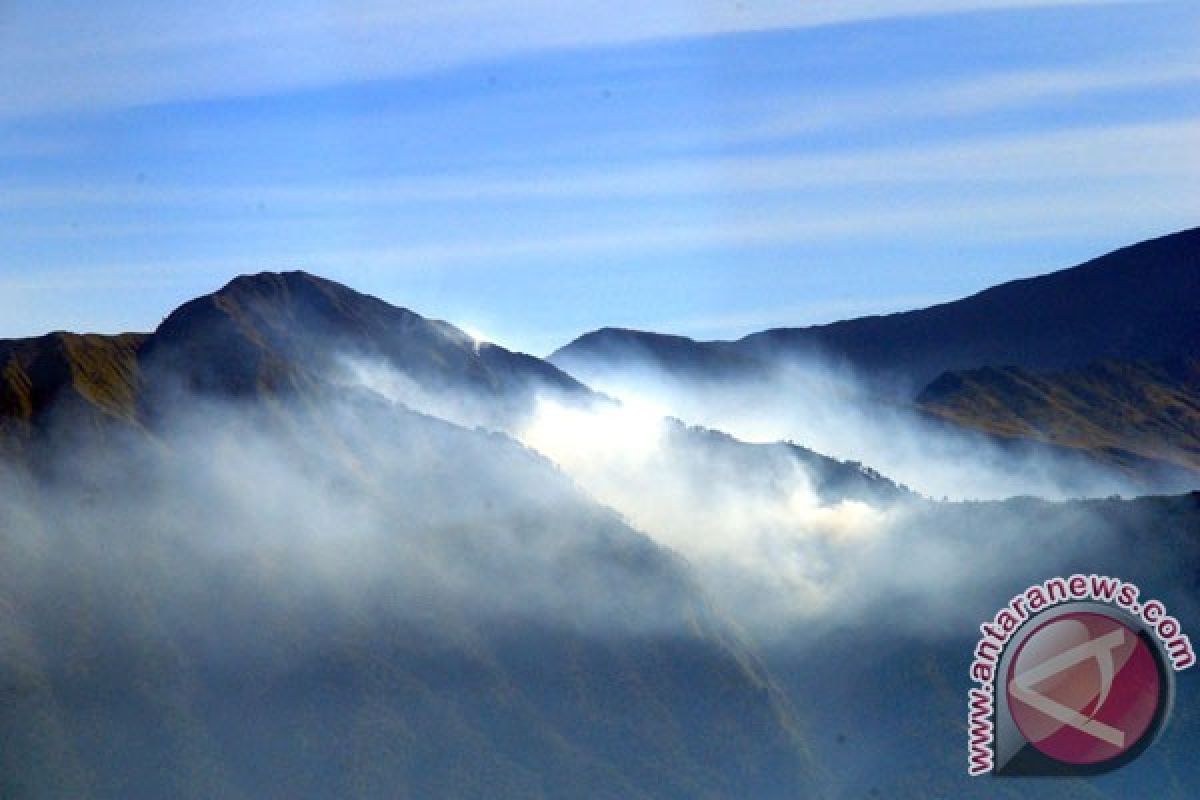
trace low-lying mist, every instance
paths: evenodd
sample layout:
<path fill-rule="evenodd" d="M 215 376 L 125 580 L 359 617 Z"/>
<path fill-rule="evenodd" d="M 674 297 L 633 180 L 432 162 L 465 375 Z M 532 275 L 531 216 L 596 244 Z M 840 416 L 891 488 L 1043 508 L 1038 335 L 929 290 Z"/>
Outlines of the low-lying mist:
<path fill-rule="evenodd" d="M 1092 505 L 1026 499 L 981 503 L 931 501 L 867 469 L 784 444 L 750 443 L 676 419 L 694 408 L 710 424 L 727 411 L 651 390 L 610 397 L 549 390 L 495 402 L 486 393 L 432 388 L 371 357 L 330 358 L 339 368 L 306 392 L 228 400 L 181 393 L 160 408 L 148 430 L 135 425 L 90 444 L 65 425 L 38 443 L 36 464 L 0 474 L 0 723 L 13 746 L 0 753 L 0 769 L 47 790 L 33 796 L 126 796 L 125 777 L 134 768 L 159 796 L 279 795 L 294 777 L 298 792 L 390 796 L 407 780 L 407 796 L 437 796 L 465 780 L 462 754 L 484 752 L 466 795 L 488 797 L 498 768 L 515 796 L 543 793 L 542 775 L 590 776 L 586 796 L 636 796 L 630 786 L 673 787 L 649 796 L 736 796 L 753 778 L 756 796 L 791 796 L 817 774 L 810 753 L 835 760 L 850 751 L 824 731 L 862 714 L 887 721 L 930 699 L 921 682 L 955 667 L 978 623 L 1015 592 L 1052 574 L 1138 564 Z M 920 728 L 921 748 L 869 731 L 856 740 L 850 765 L 870 766 L 860 786 L 835 773 L 818 778 L 834 797 L 868 791 L 879 776 L 908 774 L 918 749 L 957 754 L 961 703 L 955 690 L 937 696 L 940 721 Z M 896 659 L 919 693 L 884 715 L 883 659 Z M 781 404 L 737 405 L 750 389 L 722 386 L 727 409 L 768 431 Z M 1131 579 L 1182 569 L 1170 551 L 1150 548 Z M 859 418 L 829 402 L 812 412 L 850 429 Z M 921 431 L 909 430 L 907 447 L 929 461 L 930 475 L 954 473 L 920 448 Z M 791 704 L 802 705 L 823 730 L 804 732 Z M 106 741 L 137 754 L 126 761 L 107 759 Z M 157 772 L 160 761 L 194 765 L 195 773 Z M 916 460 L 904 480 L 929 492 Z M 827 656 L 856 659 L 853 680 Z M 985 462 L 963 464 L 960 478 L 987 473 Z M 147 730 L 180 750 L 162 756 Z M 803 399 L 792 393 L 790 414 L 803 419 Z M 341 732 L 319 740 L 313 755 L 312 730 Z M 630 764 L 645 772 L 623 785 Z"/>
<path fill-rule="evenodd" d="M 1054 499 L 1130 494 L 1139 489 L 1127 477 L 1079 457 L 1030 444 L 1008 444 L 919 415 L 907 404 L 908 387 L 885 387 L 866 381 L 851 370 L 812 359 L 777 364 L 768 375 L 726 380 L 688 379 L 639 364 L 622 370 L 609 367 L 583 368 L 578 376 L 598 391 L 637 405 L 650 405 L 692 423 L 722 430 L 749 442 L 792 440 L 832 457 L 861 462 L 931 498 L 957 500 L 994 500 L 1023 495 Z"/>
<path fill-rule="evenodd" d="M 600 384 L 608 396 L 588 403 L 550 393 L 537 396 L 531 411 L 512 421 L 466 412 L 460 399 L 445 400 L 379 365 L 354 361 L 347 374 L 393 399 L 463 424 L 506 427 L 515 438 L 554 462 L 594 499 L 615 510 L 633 527 L 686 559 L 715 604 L 763 643 L 859 622 L 904 600 L 908 611 L 895 621 L 898 630 L 974 629 L 980 608 L 1026 585 L 1020 582 L 1110 545 L 1106 536 L 1081 524 L 1065 531 L 1045 529 L 1037 518 L 1041 505 L 1015 501 L 998 506 L 985 531 L 946 525 L 939 504 L 853 465 L 835 465 L 861 476 L 865 487 L 884 486 L 890 491 L 825 491 L 822 486 L 832 463 L 799 457 L 794 447 L 770 442 L 775 434 L 809 446 L 804 434 L 813 433 L 837 455 L 872 462 L 852 447 L 857 442 L 889 463 L 905 464 L 904 481 L 928 493 L 954 485 L 966 497 L 1008 496 L 999 487 L 1052 496 L 1095 476 L 1059 473 L 1059 465 L 1030 455 L 1012 456 L 979 439 L 937 431 L 900 410 L 872 413 L 865 400 L 829 373 L 803 391 L 785 386 L 705 386 L 689 396 L 687 387 L 664 380 Z M 753 444 L 739 442 L 716 431 L 685 424 L 695 422 L 745 435 Z"/>
<path fill-rule="evenodd" d="M 468 431 L 360 393 L 283 410 L 193 399 L 178 407 L 152 436 L 136 430 L 94 452 L 62 443 L 34 477 L 13 470 L 0 474 L 0 553 L 0 613 L 5 631 L 22 630 L 53 652 L 82 624 L 100 641 L 181 642 L 219 662 L 317 653 L 327 634 L 382 623 L 437 632 L 529 623 L 586 632 L 590 635 L 636 635 L 680 627 L 694 597 L 683 568 L 608 510 L 591 502 L 548 463 L 501 434 Z"/>
<path fill-rule="evenodd" d="M 38 442 L 36 464 L 0 472 L 0 797 L 572 797 L 691 796 L 696 785 L 724 797 L 749 784 L 757 797 L 789 797 L 806 782 L 804 762 L 782 696 L 723 617 L 715 613 L 686 565 L 588 497 L 550 462 L 502 433 L 464 429 L 386 401 L 375 393 L 343 390 L 230 402 L 180 396 L 147 430 L 110 431 L 101 447 L 61 432 Z M 707 724 L 724 731 L 719 741 L 702 734 Z"/>

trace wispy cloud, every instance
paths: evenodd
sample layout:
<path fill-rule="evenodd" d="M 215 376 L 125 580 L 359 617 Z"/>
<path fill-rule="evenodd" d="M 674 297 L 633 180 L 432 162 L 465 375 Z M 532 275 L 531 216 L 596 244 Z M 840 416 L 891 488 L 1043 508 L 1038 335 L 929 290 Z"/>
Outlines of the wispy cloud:
<path fill-rule="evenodd" d="M 553 201 L 792 191 L 822 187 L 970 182 L 1026 184 L 1074 180 L 1094 181 L 1132 179 L 1177 181 L 1185 187 L 1200 177 L 1200 156 L 1195 146 L 1200 139 L 1200 118 L 1151 123 L 1091 126 L 960 139 L 909 146 L 858 148 L 823 154 L 744 155 L 636 161 L 599 168 L 530 166 L 501 173 L 486 170 L 430 175 L 310 182 L 197 185 L 155 185 L 135 182 L 86 184 L 79 181 L 10 185 L 0 197 L 0 207 L 27 209 L 73 207 L 185 207 L 242 206 L 259 203 L 275 208 L 359 208 L 436 203 L 474 204 L 521 200 Z"/>
<path fill-rule="evenodd" d="M 0 160 L 7 156 L 0 209 L 0 291 L 26 332 L 97 320 L 98 290 L 147 289 L 112 312 L 145 328 L 164 307 L 249 270 L 303 267 L 428 308 L 492 314 L 498 328 L 578 333 L 575 326 L 616 321 L 722 334 L 783 322 L 887 310 L 887 298 L 957 293 L 963 281 L 926 279 L 934 262 L 977 271 L 1034 254 L 1047 269 L 1149 235 L 1194 224 L 1200 204 L 1200 116 L 1182 97 L 1200 81 L 1194 50 L 1177 23 L 1189 13 L 1181 5 L 1095 11 L 1096 4 L 1035 0 L 843 0 L 661 3 L 458 0 L 433 5 L 325 2 L 104 4 L 104 8 L 49 1 L 0 5 Z M 274 94 L 260 101 L 106 114 L 138 104 Z M 532 313 L 529 298 L 554 293 L 575 304 Z M 860 261 L 877 280 L 829 272 Z M 704 37 L 877 22 L 766 36 Z M 1054 6 L 1077 7 L 1040 14 L 975 13 Z M 802 306 L 776 308 L 782 290 L 804 298 Z M 485 63 L 486 69 L 428 75 L 443 68 Z M 1111 35 L 1114 18 L 1128 23 L 1128 38 Z M 654 294 L 682 286 L 672 306 Z M 824 278 L 796 278 L 806 268 Z"/>
<path fill-rule="evenodd" d="M 806 109 L 765 115 L 751 113 L 746 123 L 725 126 L 718 133 L 726 143 L 748 143 L 781 139 L 824 130 L 851 129 L 906 120 L 933 121 L 1016 108 L 1067 98 L 1076 100 L 1083 95 L 1158 89 L 1200 83 L 1200 63 L 1174 62 L 1150 64 L 1140 63 L 1109 64 L 1103 68 L 1014 70 L 985 74 L 962 79 L 905 86 L 891 86 L 887 89 L 823 99 L 815 105 L 809 97 L 771 97 L 771 106 Z"/>
<path fill-rule="evenodd" d="M 1097 4 L 1097 0 L 853 0 L 764 1 L 751 3 L 669 1 L 650 4 L 618 0 L 594 0 L 565 4 L 552 0 L 526 0 L 517 3 L 474 0 L 419 5 L 366 2 L 241 3 L 223 2 L 198 5 L 177 0 L 150 5 L 129 3 L 76 6 L 37 3 L 6 8 L 0 25 L 0 114 L 6 117 L 65 111 L 91 110 L 177 100 L 250 95 L 408 75 L 503 56 L 561 48 L 605 46 L 657 39 L 829 25 L 877 19 L 1012 9 Z"/>
<path fill-rule="evenodd" d="M 860 240 L 919 241 L 959 234 L 964 227 L 976 230 L 970 241 L 994 243 L 1041 237 L 1067 228 L 1090 234 L 1119 229 L 1128 223 L 1130 199 L 1118 195 L 1098 196 L 1082 186 L 1079 190 L 982 200 L 967 204 L 954 200 L 923 204 L 918 208 L 832 208 L 821 211 L 808 206 L 773 208 L 767 220 L 754 215 L 735 215 L 705 223 L 681 225 L 671 223 L 615 226 L 599 232 L 578 230 L 541 234 L 531 231 L 502 238 L 403 244 L 392 247 L 334 252 L 332 262 L 375 263 L 414 267 L 466 265 L 494 265 L 497 269 L 514 262 L 545 262 L 568 266 L 571 260 L 608 254 L 638 255 L 671 253 L 675 254 L 724 249 L 744 252 L 757 248 L 793 246 L 852 239 Z M 1178 212 L 1177 198 L 1158 198 L 1155 210 L 1166 226 L 1182 226 L 1194 221 Z M 1192 208 L 1200 207 L 1200 191 L 1193 191 L 1188 200 Z M 1139 202 L 1156 204 L 1156 198 L 1141 197 Z"/>

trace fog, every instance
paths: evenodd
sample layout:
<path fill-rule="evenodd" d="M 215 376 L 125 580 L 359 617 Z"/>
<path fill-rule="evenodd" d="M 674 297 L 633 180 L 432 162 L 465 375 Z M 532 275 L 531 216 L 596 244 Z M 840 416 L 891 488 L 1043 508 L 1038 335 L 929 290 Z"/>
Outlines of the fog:
<path fill-rule="evenodd" d="M 1010 453 L 977 437 L 953 435 L 899 409 L 880 409 L 863 390 L 832 371 L 790 371 L 771 383 L 689 385 L 647 375 L 597 382 L 607 396 L 587 403 L 548 393 L 537 395 L 529 412 L 509 421 L 465 406 L 461 399 L 427 391 L 379 363 L 349 360 L 344 375 L 396 401 L 468 426 L 499 427 L 561 468 L 583 491 L 664 547 L 684 558 L 715 605 L 760 642 L 797 641 L 797 630 L 808 638 L 839 626 L 862 624 L 903 602 L 908 610 L 894 624 L 896 631 L 974 630 L 979 612 L 1049 569 L 1107 550 L 1112 542 L 1082 522 L 1068 530 L 1045 530 L 1028 504 L 1016 501 L 995 507 L 986 530 L 969 530 L 948 521 L 967 519 L 971 505 L 935 503 L 922 495 L 993 499 L 1020 493 L 1054 498 L 1082 488 L 1105 493 L 1122 484 L 1119 478 L 1029 453 Z M 737 433 L 752 443 L 786 439 L 871 465 L 890 464 L 914 493 L 829 495 L 819 489 L 822 467 L 802 460 L 782 446 L 747 447 L 689 423 Z"/>
<path fill-rule="evenodd" d="M 792 440 L 832 457 L 863 462 L 920 493 L 936 499 L 989 500 L 1028 495 L 1052 499 L 1129 494 L 1140 488 L 1128 477 L 1082 458 L 1032 444 L 1004 443 L 942 423 L 913 411 L 908 400 L 914 393 L 911 386 L 886 386 L 867 380 L 850 369 L 811 358 L 777 363 L 767 375 L 727 380 L 687 379 L 634 362 L 627 368 L 579 365 L 578 377 L 597 390 L 635 405 L 649 405 L 692 423 L 719 429 L 750 442 Z"/>
<path fill-rule="evenodd" d="M 179 393 L 160 403 L 152 428 L 132 427 L 97 440 L 66 421 L 33 445 L 28 467 L 0 470 L 0 697 L 37 698 L 37 743 L 11 752 L 37 752 L 59 721 L 104 720 L 99 735 L 119 741 L 159 724 L 147 709 L 199 704 L 191 713 L 255 748 L 280 732 L 296 704 L 314 703 L 308 725 L 341 725 L 352 701 L 401 715 L 415 703 L 433 702 L 429 742 L 476 748 L 475 730 L 518 743 L 530 728 L 509 722 L 514 697 L 537 697 L 524 720 L 559 709 L 565 730 L 577 730 L 581 685 L 616 719 L 655 746 L 659 709 L 630 687 L 631 663 L 650 670 L 676 704 L 709 718 L 727 712 L 748 730 L 774 730 L 739 714 L 782 691 L 755 666 L 754 653 L 764 654 L 782 684 L 826 726 L 872 711 L 878 692 L 859 693 L 842 673 L 810 660 L 831 652 L 861 658 L 865 642 L 898 642 L 907 671 L 921 669 L 922 643 L 962 642 L 1007 597 L 1046 576 L 1114 561 L 1120 545 L 1092 508 L 1027 500 L 984 503 L 940 502 L 900 489 L 875 473 L 780 444 L 748 444 L 691 423 L 699 420 L 767 440 L 776 430 L 806 445 L 805 429 L 829 445 L 861 424 L 893 439 L 869 451 L 908 468 L 899 476 L 923 493 L 955 479 L 968 497 L 996 491 L 970 488 L 971 476 L 1006 475 L 1027 489 L 1045 477 L 1047 495 L 1062 487 L 1051 463 L 998 472 L 993 452 L 971 461 L 971 439 L 922 445 L 926 433 L 899 413 L 872 421 L 862 405 L 832 402 L 833 389 L 792 387 L 786 405 L 749 386 L 706 387 L 707 402 L 688 405 L 680 387 L 642 382 L 635 391 L 607 383 L 608 396 L 539 391 L 500 403 L 486 394 L 430 388 L 374 358 L 342 354 L 316 391 L 236 401 Z M 856 743 L 855 764 L 880 764 L 912 752 L 869 734 Z M 770 689 L 747 706 L 723 705 L 731 673 Z M 441 720 L 465 707 L 482 709 L 464 729 Z M 262 763 L 286 770 L 305 749 L 292 739 L 286 757 Z M 865 659 L 855 673 L 867 686 L 879 677 Z M 872 461 L 843 440 L 834 453 Z M 938 463 L 949 447 L 961 458 L 953 466 Z M 711 780 L 734 774 L 718 759 Z M 239 721 L 243 702 L 257 715 Z M 428 753 L 410 771 L 423 774 Z"/>
<path fill-rule="evenodd" d="M 180 650 L 229 675 L 253 665 L 288 669 L 341 641 L 392 627 L 456 639 L 482 627 L 536 625 L 603 637 L 679 631 L 695 613 L 695 593 L 680 563 L 625 526 L 615 513 L 591 502 L 548 462 L 501 434 L 464 430 L 366 394 L 348 394 L 275 407 L 179 398 L 152 436 L 138 429 L 93 448 L 68 438 L 40 444 L 48 451 L 32 474 L 9 468 L 0 473 L 0 633 L 40 643 L 35 649 L 54 655 L 49 670 L 77 671 L 69 641 L 101 649 Z M 19 649 L 0 653 L 0 680 L 21 669 Z"/>

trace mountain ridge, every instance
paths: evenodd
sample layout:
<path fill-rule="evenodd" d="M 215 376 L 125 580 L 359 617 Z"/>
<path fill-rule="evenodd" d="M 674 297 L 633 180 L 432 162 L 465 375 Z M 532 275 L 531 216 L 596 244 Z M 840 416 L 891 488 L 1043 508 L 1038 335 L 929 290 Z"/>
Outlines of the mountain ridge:
<path fill-rule="evenodd" d="M 590 382 L 645 370 L 660 372 L 694 391 L 726 381 L 760 385 L 768 391 L 786 391 L 790 380 L 805 380 L 805 368 L 849 374 L 870 401 L 903 407 L 953 427 L 1012 442 L 1021 441 L 1079 455 L 1118 470 L 1142 487 L 1192 487 L 1200 477 L 1200 460 L 1193 454 L 1200 434 L 1200 384 L 1168 378 L 1164 365 L 1200 360 L 1200 228 L 1192 228 L 1124 247 L 1062 270 L 1000 284 L 960 299 L 924 308 L 800 328 L 773 328 L 730 341 L 699 341 L 680 336 L 607 328 L 585 334 L 551 354 L 551 361 Z"/>
<path fill-rule="evenodd" d="M 338 380 L 350 380 L 345 359 L 391 368 L 420 387 L 416 397 L 391 397 L 418 412 L 422 401 L 434 403 L 433 413 L 469 427 L 478 425 L 510 431 L 535 411 L 537 399 L 544 394 L 573 404 L 610 402 L 560 369 L 537 358 L 474 339 L 448 322 L 429 318 L 304 271 L 239 275 L 214 292 L 189 300 L 168 314 L 152 334 L 53 334 L 32 339 L 0 341 L 0 455 L 40 458 L 33 439 L 51 430 L 70 437 L 78 447 L 86 440 L 102 441 L 129 430 L 152 431 L 177 412 L 180 402 L 203 398 L 240 401 L 294 397 L 313 398 L 345 389 Z M 806 449 L 794 448 L 794 460 L 813 472 L 823 486 L 842 488 L 847 496 L 906 496 L 887 481 Z M 714 440 L 695 431 L 670 439 L 674 446 L 710 448 Z M 751 450 L 765 471 L 772 458 L 767 449 Z M 37 367 L 31 377 L 26 365 Z"/>
<path fill-rule="evenodd" d="M 637 362 L 635 346 L 652 354 L 655 363 L 683 373 L 694 363 L 733 359 L 744 366 L 767 368 L 784 359 L 815 357 L 845 363 L 872 378 L 901 379 L 918 390 L 946 370 L 1015 364 L 1034 369 L 1065 368 L 1103 359 L 1151 359 L 1200 354 L 1200 227 L 1196 227 L 1132 244 L 1065 269 L 999 284 L 965 297 L 920 309 L 863 317 L 808 327 L 767 329 L 735 340 L 700 341 L 681 336 L 608 328 L 581 335 L 547 358 L 573 372 L 593 359 L 601 367 L 612 365 L 615 357 Z"/>
<path fill-rule="evenodd" d="M 539 381 L 553 388 L 568 391 L 586 391 L 580 383 L 551 365 L 492 344 L 481 343 L 448 322 L 426 318 L 413 311 L 303 271 L 239 275 L 217 291 L 189 301 L 168 315 L 147 343 L 146 356 L 153 360 L 161 347 L 177 370 L 185 373 L 207 360 L 206 347 L 232 347 L 263 372 L 259 375 L 244 373 L 229 376 L 233 391 L 247 391 L 258 378 L 288 380 L 294 378 L 278 361 L 299 362 L 316 354 L 342 348 L 384 358 L 418 377 L 460 383 L 495 392 L 520 389 Z M 192 372 L 189 377 L 200 387 L 221 383 L 220 376 Z M 181 351 L 171 355 L 172 346 Z"/>
<path fill-rule="evenodd" d="M 243 277 L 170 313 L 155 335 L 112 337 L 65 334 L 1 343 L 2 397 L 15 425 L 25 425 L 38 470 L 0 470 L 0 742 L 0 797 L 577 797 L 792 796 L 811 793 L 814 777 L 798 714 L 739 631 L 713 606 L 684 561 L 593 499 L 545 457 L 505 434 L 457 425 L 373 393 L 323 381 L 321 371 L 344 350 L 389 361 L 435 387 L 513 399 L 562 374 L 473 340 L 456 329 L 305 274 Z M 549 388 L 582 394 L 582 385 L 563 375 Z"/>
<path fill-rule="evenodd" d="M 1165 361 L 1099 361 L 1077 369 L 1036 373 L 1017 367 L 990 367 L 945 373 L 923 390 L 915 402 L 919 409 L 938 418 L 1001 437 L 1022 438 L 1088 451 L 1118 466 L 1137 458 L 1158 461 L 1200 474 L 1200 359 L 1177 359 Z"/>
<path fill-rule="evenodd" d="M 62 416 L 84 418 L 89 428 L 106 422 L 138 426 L 154 418 L 158 406 L 180 391 L 243 398 L 261 391 L 270 394 L 312 388 L 337 366 L 332 359 L 343 354 L 377 359 L 437 388 L 470 388 L 503 399 L 529 394 L 540 387 L 568 394 L 590 395 L 586 387 L 560 370 L 536 358 L 475 340 L 448 322 L 427 319 L 414 312 L 303 271 L 242 274 L 215 291 L 190 300 L 169 313 L 152 333 L 82 334 L 60 331 L 35 337 L 0 340 L 0 428 L 27 438 Z"/>

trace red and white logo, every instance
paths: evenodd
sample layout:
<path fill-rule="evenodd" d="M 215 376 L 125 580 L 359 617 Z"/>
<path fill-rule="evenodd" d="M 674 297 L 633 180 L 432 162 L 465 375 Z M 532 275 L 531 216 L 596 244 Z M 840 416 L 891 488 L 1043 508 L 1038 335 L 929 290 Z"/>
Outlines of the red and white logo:
<path fill-rule="evenodd" d="M 1106 614 L 1081 611 L 1062 614 L 1042 624 L 1023 640 L 1010 663 L 1004 684 L 1011 718 L 1029 744 L 1052 759 L 1065 764 L 1088 765 L 1115 759 L 1135 747 L 1146 735 L 1151 734 L 1163 693 L 1156 657 L 1143 637 L 1119 620 Z"/>

